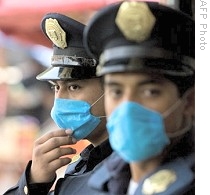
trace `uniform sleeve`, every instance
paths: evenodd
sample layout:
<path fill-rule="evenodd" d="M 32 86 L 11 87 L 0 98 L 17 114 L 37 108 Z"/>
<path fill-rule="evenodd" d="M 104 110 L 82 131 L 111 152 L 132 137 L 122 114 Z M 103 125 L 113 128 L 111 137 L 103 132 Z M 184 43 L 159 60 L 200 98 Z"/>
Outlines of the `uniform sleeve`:
<path fill-rule="evenodd" d="M 29 162 L 24 172 L 21 176 L 17 184 L 6 191 L 3 195 L 38 195 L 36 194 L 43 195 L 47 195 L 49 191 L 56 179 L 56 177 L 52 182 L 46 183 L 39 183 L 29 184 L 29 175 L 32 162 L 33 161 L 29 161 Z"/>

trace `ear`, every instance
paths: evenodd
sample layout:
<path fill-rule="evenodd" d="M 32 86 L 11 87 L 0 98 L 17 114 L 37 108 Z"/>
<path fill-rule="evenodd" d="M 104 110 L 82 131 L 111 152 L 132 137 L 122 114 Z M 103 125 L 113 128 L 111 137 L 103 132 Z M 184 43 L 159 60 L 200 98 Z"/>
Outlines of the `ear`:
<path fill-rule="evenodd" d="M 195 89 L 194 87 L 189 89 L 185 92 L 183 99 L 184 97 L 185 103 L 186 101 L 185 109 L 184 113 L 186 117 L 189 117 L 194 119 L 195 113 Z"/>

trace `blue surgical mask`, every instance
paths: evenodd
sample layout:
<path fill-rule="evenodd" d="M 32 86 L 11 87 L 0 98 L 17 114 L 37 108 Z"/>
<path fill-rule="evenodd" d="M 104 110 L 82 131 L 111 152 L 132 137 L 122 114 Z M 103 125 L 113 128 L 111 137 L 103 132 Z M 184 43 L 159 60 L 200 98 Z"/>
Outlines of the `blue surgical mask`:
<path fill-rule="evenodd" d="M 163 149 L 171 142 L 166 134 L 164 124 L 164 120 L 161 114 L 155 111 L 148 109 L 137 103 L 133 102 L 125 102 L 115 109 L 108 119 L 107 127 L 109 134 L 110 143 L 112 147 L 124 160 L 128 162 L 139 161 L 143 161 L 149 159 L 162 153 Z"/>
<path fill-rule="evenodd" d="M 97 117 L 93 115 L 90 113 L 91 105 L 88 103 L 84 101 L 78 100 L 64 99 L 60 98 L 56 98 L 54 102 L 54 105 L 51 111 L 51 116 L 54 121 L 60 128 L 65 129 L 71 129 L 73 132 L 72 136 L 78 140 L 80 140 L 86 138 L 99 124 L 101 120 L 99 119 L 102 117 Z M 94 105 L 102 96 L 93 104 Z"/>

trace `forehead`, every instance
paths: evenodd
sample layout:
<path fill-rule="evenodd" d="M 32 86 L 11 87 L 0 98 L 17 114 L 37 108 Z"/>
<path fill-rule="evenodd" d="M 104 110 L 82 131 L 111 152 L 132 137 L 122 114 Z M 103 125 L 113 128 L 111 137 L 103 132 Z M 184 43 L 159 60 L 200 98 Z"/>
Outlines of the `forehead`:
<path fill-rule="evenodd" d="M 140 82 L 156 82 L 158 83 L 169 82 L 163 75 L 157 74 L 138 73 L 137 73 L 114 73 L 112 74 L 108 74 L 104 76 L 105 85 L 107 83 L 113 82 L 116 83 L 124 83 L 129 84 L 133 83 L 134 84 L 138 84 Z"/>

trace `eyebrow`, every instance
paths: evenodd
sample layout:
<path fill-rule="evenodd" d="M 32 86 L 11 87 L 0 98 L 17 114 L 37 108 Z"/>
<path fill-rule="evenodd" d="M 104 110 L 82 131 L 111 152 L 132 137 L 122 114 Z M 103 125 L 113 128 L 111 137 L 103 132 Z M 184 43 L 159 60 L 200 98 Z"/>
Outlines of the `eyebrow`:
<path fill-rule="evenodd" d="M 78 83 L 83 83 L 86 81 L 82 80 L 49 80 L 48 82 L 54 85 L 57 84 L 59 83 L 57 82 L 63 83 L 61 84 L 71 83 L 80 82 Z"/>
<path fill-rule="evenodd" d="M 143 81 L 137 82 L 137 85 L 140 86 L 146 85 L 149 84 L 159 84 L 163 83 L 163 80 L 161 79 L 153 78 L 149 78 L 151 79 L 146 79 Z M 121 86 L 122 84 L 117 81 L 104 81 L 104 86 Z"/>

